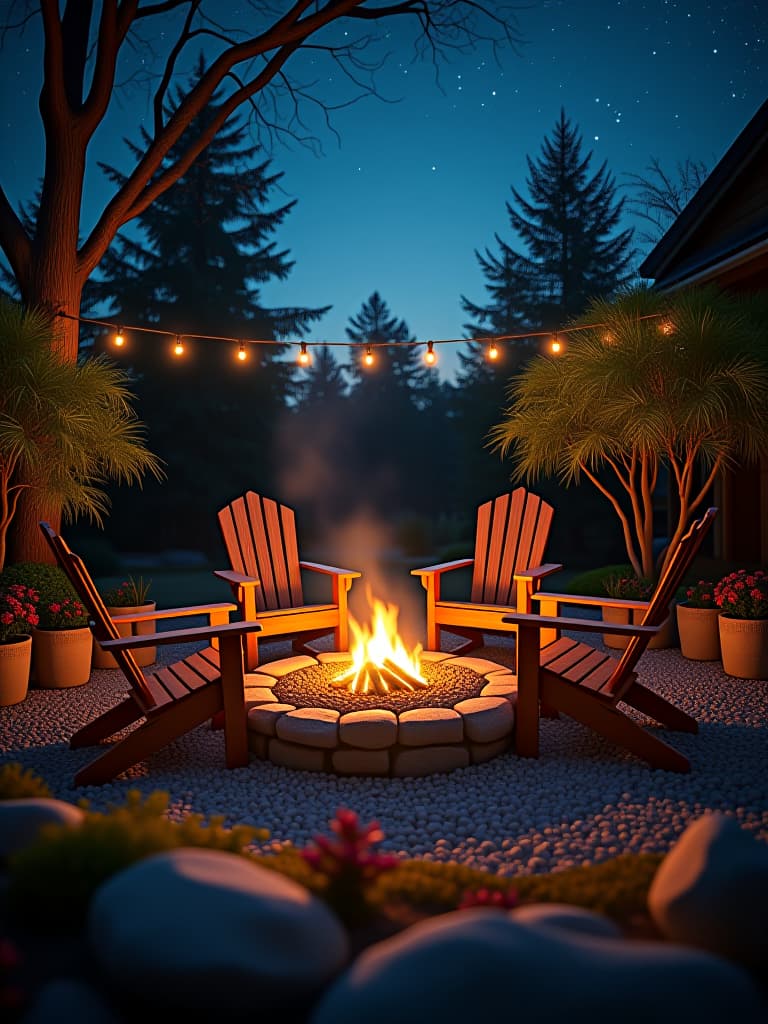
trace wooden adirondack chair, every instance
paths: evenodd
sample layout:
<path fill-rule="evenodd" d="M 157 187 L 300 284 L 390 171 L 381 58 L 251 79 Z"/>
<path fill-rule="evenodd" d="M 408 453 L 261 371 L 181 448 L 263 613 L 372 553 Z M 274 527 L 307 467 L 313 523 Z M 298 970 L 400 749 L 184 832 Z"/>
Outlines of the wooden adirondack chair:
<path fill-rule="evenodd" d="M 619 625 L 592 620 L 546 615 L 513 614 L 506 620 L 518 627 L 517 650 L 518 693 L 516 719 L 516 747 L 518 755 L 537 757 L 539 748 L 539 718 L 541 706 L 568 715 L 658 768 L 682 772 L 691 770 L 688 759 L 640 725 L 616 706 L 621 701 L 671 729 L 693 733 L 698 731 L 696 720 L 638 682 L 635 668 L 649 641 L 668 617 L 670 604 L 712 523 L 718 509 L 710 508 L 702 517 L 694 522 L 679 543 L 649 603 L 641 625 Z M 553 628 L 559 630 L 618 633 L 632 638 L 620 659 L 570 637 L 561 637 L 542 647 L 539 632 Z M 549 609 L 558 603 L 579 603 L 579 597 L 540 594 L 533 598 Z"/>
<path fill-rule="evenodd" d="M 360 572 L 299 560 L 293 509 L 249 491 L 218 512 L 218 520 L 232 570 L 219 570 L 214 574 L 230 583 L 244 621 L 258 620 L 262 627 L 260 638 L 302 635 L 302 641 L 294 639 L 294 650 L 315 653 L 306 643 L 333 632 L 335 650 L 345 651 L 349 646 L 347 596 L 353 579 L 360 576 Z M 310 605 L 304 603 L 301 569 L 328 575 L 331 581 L 331 603 Z M 258 666 L 258 643 L 255 635 L 248 635 L 246 659 L 249 670 Z"/>
<path fill-rule="evenodd" d="M 59 563 L 92 617 L 91 628 L 97 641 L 115 657 L 131 688 L 124 700 L 77 731 L 70 740 L 71 749 L 95 744 L 143 719 L 140 725 L 75 774 L 75 785 L 103 784 L 210 718 L 223 715 L 226 763 L 230 769 L 248 764 L 242 637 L 260 629 L 259 623 L 228 622 L 230 612 L 238 609 L 234 604 L 220 603 L 111 618 L 83 562 L 48 523 L 39 524 Z M 145 676 L 128 648 L 160 644 L 192 642 L 203 640 L 218 644 L 218 650 L 212 646 Z M 210 625 L 121 638 L 114 621 L 122 623 L 206 614 Z"/>
<path fill-rule="evenodd" d="M 412 570 L 411 575 L 419 576 L 426 591 L 427 611 L 426 649 L 440 650 L 442 628 L 467 638 L 467 642 L 451 653 L 462 652 L 481 645 L 483 633 L 507 633 L 516 631 L 516 626 L 506 623 L 502 615 L 513 610 L 528 612 L 532 611 L 531 599 L 544 577 L 563 568 L 558 564 L 541 564 L 555 510 L 538 496 L 521 487 L 480 506 L 477 513 L 474 558 L 468 558 Z M 473 565 L 470 602 L 441 600 L 441 580 L 443 573 Z"/>

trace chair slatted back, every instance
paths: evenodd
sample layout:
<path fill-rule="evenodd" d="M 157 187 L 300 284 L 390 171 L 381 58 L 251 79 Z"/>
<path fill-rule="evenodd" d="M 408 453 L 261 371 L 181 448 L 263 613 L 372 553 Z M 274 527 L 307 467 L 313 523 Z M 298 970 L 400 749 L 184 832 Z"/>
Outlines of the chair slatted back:
<path fill-rule="evenodd" d="M 81 558 L 73 553 L 61 536 L 57 534 L 47 522 L 40 522 L 40 527 L 59 564 L 91 616 L 91 628 L 96 640 L 120 639 L 120 634 Z M 154 707 L 157 703 L 132 653 L 126 650 L 112 652 L 115 659 L 144 708 Z"/>
<path fill-rule="evenodd" d="M 506 605 L 514 601 L 514 572 L 541 565 L 554 513 L 553 508 L 538 496 L 521 487 L 510 493 L 502 495 L 478 507 L 471 600 L 475 603 Z"/>
<path fill-rule="evenodd" d="M 218 519 L 227 553 L 234 571 L 259 578 L 260 585 L 255 592 L 257 609 L 262 611 L 302 606 L 304 603 L 293 509 L 249 491 L 218 512 Z"/>
<path fill-rule="evenodd" d="M 682 582 L 712 524 L 718 510 L 711 506 L 700 519 L 693 521 L 689 528 L 680 540 L 657 585 L 642 621 L 643 625 L 657 626 L 662 624 L 670 612 L 670 604 Z M 629 677 L 650 641 L 650 637 L 646 635 L 641 637 L 633 637 L 628 644 L 606 688 L 608 692 L 615 695 Z"/>

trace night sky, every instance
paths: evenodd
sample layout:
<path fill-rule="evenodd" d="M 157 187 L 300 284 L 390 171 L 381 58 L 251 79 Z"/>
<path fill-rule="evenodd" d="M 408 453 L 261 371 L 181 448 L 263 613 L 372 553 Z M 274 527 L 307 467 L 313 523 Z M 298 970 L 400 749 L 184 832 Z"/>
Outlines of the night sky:
<path fill-rule="evenodd" d="M 413 64 L 398 27 L 386 42 L 393 55 L 377 79 L 379 93 L 390 102 L 368 99 L 332 115 L 341 143 L 316 123 L 324 152 L 319 156 L 295 143 L 275 147 L 273 169 L 284 171 L 284 197 L 300 200 L 276 238 L 279 248 L 288 248 L 297 263 L 287 282 L 263 289 L 265 304 L 334 305 L 311 339 L 344 340 L 347 320 L 376 289 L 419 339 L 459 338 L 464 334 L 460 295 L 484 302 L 483 280 L 472 251 L 493 244 L 494 231 L 514 245 L 504 209 L 513 185 L 525 194 L 526 155 L 537 156 L 562 107 L 580 129 L 595 170 L 604 159 L 620 183 L 627 172 L 641 173 L 654 156 L 668 169 L 687 157 L 715 164 L 768 95 L 768 4 L 761 2 L 546 0 L 518 10 L 518 28 L 525 41 L 516 53 L 506 50 L 498 66 L 488 54 L 459 57 L 441 69 L 438 87 L 433 68 Z M 39 82 L 38 35 L 33 27 L 19 40 L 6 41 L 0 67 L 0 121 L 3 139 L 0 177 L 13 202 L 31 195 L 43 165 L 36 110 Z M 147 100 L 136 91 L 112 103 L 110 122 L 93 145 L 93 157 L 118 164 L 124 157 L 121 135 L 133 134 Z M 82 223 L 88 228 L 109 191 L 96 170 L 89 178 Z M 346 98 L 347 86 L 325 78 L 322 83 L 330 98 Z M 457 346 L 439 351 L 442 370 L 449 370 Z"/>

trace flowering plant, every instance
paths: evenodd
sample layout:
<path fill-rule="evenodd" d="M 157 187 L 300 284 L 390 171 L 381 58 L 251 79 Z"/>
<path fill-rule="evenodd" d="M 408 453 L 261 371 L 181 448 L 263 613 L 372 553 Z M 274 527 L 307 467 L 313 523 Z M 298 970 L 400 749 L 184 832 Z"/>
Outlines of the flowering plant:
<path fill-rule="evenodd" d="M 130 575 L 128 579 L 124 581 L 117 586 L 105 591 L 102 596 L 105 604 L 110 607 L 135 607 L 147 603 L 147 598 L 151 585 L 151 580 L 145 582 L 141 576 L 137 581 Z"/>
<path fill-rule="evenodd" d="M 606 593 L 609 597 L 631 600 L 645 601 L 649 599 L 654 589 L 653 581 L 641 578 L 634 574 L 624 576 L 614 575 L 605 578 L 603 585 Z"/>
<path fill-rule="evenodd" d="M 458 905 L 458 909 L 467 909 L 477 907 L 490 907 L 505 910 L 515 908 L 518 904 L 518 898 L 517 891 L 513 889 L 501 890 L 481 888 L 474 890 L 470 889 L 465 891 L 461 900 Z"/>
<path fill-rule="evenodd" d="M 0 643 L 5 642 L 12 636 L 27 632 L 29 627 L 38 625 L 39 620 L 37 610 L 38 594 L 35 590 L 22 584 L 14 584 L 0 590 Z"/>
<path fill-rule="evenodd" d="M 88 625 L 89 619 L 86 609 L 79 600 L 67 597 L 60 600 L 45 600 L 39 607 L 40 628 L 51 630 L 80 628 Z"/>
<path fill-rule="evenodd" d="M 385 837 L 377 821 L 362 826 L 355 812 L 340 807 L 330 825 L 336 839 L 316 834 L 313 844 L 300 851 L 301 857 L 315 871 L 325 878 L 324 898 L 346 923 L 355 923 L 365 919 L 371 911 L 366 898 L 366 889 L 380 874 L 397 866 L 399 857 L 381 853 L 374 849 Z"/>
<path fill-rule="evenodd" d="M 746 619 L 761 619 L 768 618 L 768 575 L 760 570 L 751 571 L 738 570 L 720 580 L 715 587 L 715 602 L 721 613 L 728 617 Z"/>
<path fill-rule="evenodd" d="M 712 609 L 717 607 L 715 599 L 715 585 L 712 581 L 699 580 L 697 583 L 690 586 L 685 591 L 686 599 L 686 603 L 689 607 L 696 608 Z"/>

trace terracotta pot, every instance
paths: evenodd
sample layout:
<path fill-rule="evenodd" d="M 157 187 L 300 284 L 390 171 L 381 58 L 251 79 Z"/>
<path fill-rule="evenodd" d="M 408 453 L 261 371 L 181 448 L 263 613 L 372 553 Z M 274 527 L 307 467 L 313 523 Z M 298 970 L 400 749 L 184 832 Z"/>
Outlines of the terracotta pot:
<path fill-rule="evenodd" d="M 719 612 L 717 608 L 702 608 L 692 607 L 685 603 L 679 603 L 676 608 L 681 651 L 684 657 L 692 660 L 711 661 L 720 660 Z"/>
<path fill-rule="evenodd" d="M 675 615 L 674 615 L 674 601 L 670 607 L 670 614 L 660 629 L 652 638 L 648 645 L 648 649 L 661 649 L 675 646 L 677 640 Z M 624 624 L 630 624 L 630 609 L 603 607 L 602 612 L 603 621 Z M 602 638 L 605 645 L 610 648 L 619 649 L 625 649 L 631 637 L 627 637 L 615 634 L 604 634 Z M 632 624 L 641 624 L 645 614 L 645 609 L 636 609 L 632 611 Z"/>
<path fill-rule="evenodd" d="M 73 629 L 53 629 L 49 630 L 35 629 L 33 633 L 33 661 L 36 685 L 45 688 L 62 688 L 82 685 L 90 679 L 92 645 L 93 641 L 89 626 Z"/>
<path fill-rule="evenodd" d="M 23 701 L 27 694 L 30 675 L 32 651 L 32 637 L 29 633 L 11 636 L 0 644 L 0 706 L 9 706 Z"/>
<path fill-rule="evenodd" d="M 768 679 L 768 619 L 740 619 L 719 615 L 720 641 L 724 671 L 731 676 L 754 679 Z"/>
<path fill-rule="evenodd" d="M 145 635 L 156 632 L 156 620 L 147 620 L 142 622 L 132 623 L 116 623 L 120 636 Z M 107 610 L 112 617 L 116 616 L 138 614 L 156 610 L 156 602 L 152 601 L 138 606 L 107 606 Z M 93 646 L 93 667 L 100 669 L 113 669 L 118 667 L 113 655 L 103 650 L 96 641 Z M 154 647 L 140 648 L 131 651 L 139 667 L 150 665 L 156 661 L 158 648 Z"/>

